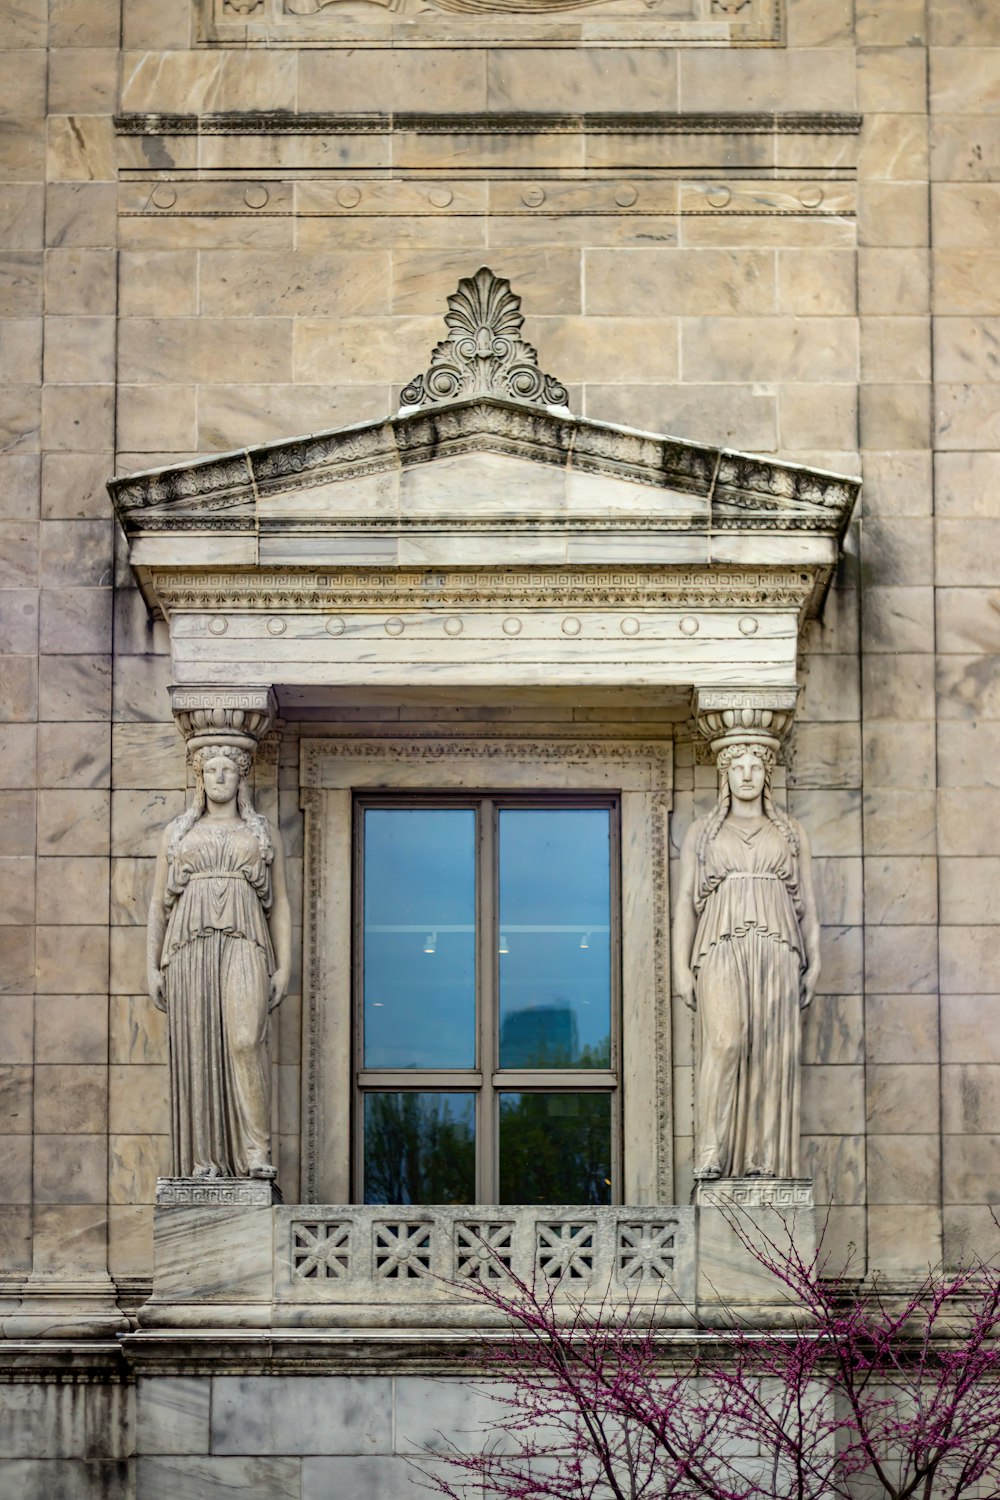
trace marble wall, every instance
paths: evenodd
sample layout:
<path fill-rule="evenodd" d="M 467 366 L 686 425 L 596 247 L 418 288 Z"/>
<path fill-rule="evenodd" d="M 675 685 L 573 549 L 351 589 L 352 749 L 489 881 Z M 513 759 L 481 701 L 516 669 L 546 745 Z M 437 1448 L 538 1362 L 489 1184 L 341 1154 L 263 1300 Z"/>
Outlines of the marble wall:
<path fill-rule="evenodd" d="M 787 761 L 788 806 L 808 824 L 817 857 L 825 949 L 823 985 L 807 1027 L 803 1106 L 807 1156 L 837 1244 L 856 1243 L 871 1265 L 899 1274 L 990 1240 L 989 1204 L 1000 1197 L 1000 1000 L 996 969 L 999 691 L 996 361 L 1000 273 L 994 230 L 1000 159 L 1000 15 L 964 0 L 787 0 L 786 44 L 774 47 L 248 49 L 197 45 L 191 0 L 24 0 L 0 17 L 0 357 L 6 378 L 0 406 L 0 1264 L 13 1276 L 118 1278 L 126 1296 L 150 1277 L 153 1182 L 167 1161 L 164 1022 L 143 997 L 142 928 L 155 836 L 183 801 L 184 757 L 169 715 L 165 626 L 151 622 L 116 550 L 104 480 L 110 473 L 387 414 L 439 336 L 446 295 L 484 260 L 515 283 L 543 366 L 568 382 L 575 412 L 865 474 L 864 506 L 822 621 L 808 626 L 801 665 L 805 692 Z M 295 1180 L 298 1144 L 299 1010 L 294 993 L 280 1011 L 275 1107 L 282 1176 Z M 289 719 L 265 795 L 281 812 L 298 910 L 302 908 L 296 721 Z M 491 130 L 489 112 L 677 111 L 693 119 L 653 131 L 598 123 Z M 713 772 L 678 742 L 674 842 L 712 798 Z M 419 111 L 449 118 L 311 132 L 262 111 L 308 112 Z M 329 720 L 405 728 L 430 710 L 381 700 L 331 708 Z M 682 1017 L 675 1037 L 677 1161 L 690 1149 L 690 1037 Z M 207 112 L 230 121 L 199 137 L 135 119 L 115 134 L 114 112 Z M 695 119 L 730 111 L 823 113 L 796 131 Z M 515 702 L 492 712 L 503 722 L 594 721 L 600 705 L 545 711 Z M 678 714 L 630 709 L 630 724 L 674 733 Z M 492 713 L 450 702 L 433 712 L 451 724 Z"/>
<path fill-rule="evenodd" d="M 7 1387 L 0 1396 L 5 1438 L 0 1456 L 0 1483 L 27 1500 L 58 1494 L 61 1500 L 89 1500 L 134 1495 L 146 1500 L 209 1500 L 238 1493 L 245 1500 L 324 1500 L 349 1494 L 353 1500 L 412 1500 L 428 1491 L 420 1486 L 421 1468 L 432 1467 L 447 1444 L 481 1444 L 503 1409 L 493 1398 L 489 1384 L 405 1374 L 209 1376 L 147 1375 L 126 1393 L 64 1386 Z M 101 1440 L 102 1428 L 116 1456 L 80 1460 L 85 1433 Z M 760 1450 L 749 1440 L 740 1455 L 750 1463 Z"/>

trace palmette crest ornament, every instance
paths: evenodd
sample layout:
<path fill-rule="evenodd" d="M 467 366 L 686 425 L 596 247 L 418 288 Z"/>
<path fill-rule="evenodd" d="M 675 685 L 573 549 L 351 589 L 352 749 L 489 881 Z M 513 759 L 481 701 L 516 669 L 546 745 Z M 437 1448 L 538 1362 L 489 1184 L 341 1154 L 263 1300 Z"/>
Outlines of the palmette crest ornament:
<path fill-rule="evenodd" d="M 447 339 L 433 349 L 429 369 L 410 382 L 401 393 L 402 412 L 485 395 L 567 411 L 568 391 L 559 381 L 539 369 L 537 351 L 520 337 L 523 321 L 520 298 L 512 291 L 508 280 L 496 276 L 489 267 L 481 267 L 472 278 L 463 278 L 448 299 L 448 312 L 445 319 L 449 332 Z"/>

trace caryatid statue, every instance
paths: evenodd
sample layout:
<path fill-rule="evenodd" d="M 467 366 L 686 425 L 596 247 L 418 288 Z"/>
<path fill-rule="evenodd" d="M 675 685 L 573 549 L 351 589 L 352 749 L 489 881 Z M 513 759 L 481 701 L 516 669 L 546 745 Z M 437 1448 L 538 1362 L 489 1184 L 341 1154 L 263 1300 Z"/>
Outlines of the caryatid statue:
<path fill-rule="evenodd" d="M 808 841 L 800 823 L 777 809 L 770 789 L 781 733 L 791 720 L 791 707 L 768 709 L 765 694 L 745 694 L 743 707 L 705 709 L 706 693 L 698 704 L 699 727 L 710 739 L 720 778 L 715 810 L 694 823 L 683 842 L 673 937 L 674 992 L 696 1011 L 695 1180 L 735 1177 L 790 1178 L 799 1175 L 801 1015 L 814 997 L 820 969 L 819 932 Z"/>
<path fill-rule="evenodd" d="M 160 844 L 148 920 L 148 988 L 154 1004 L 168 1014 L 173 1176 L 201 1178 L 231 1177 L 271 1179 L 276 1175 L 271 1159 L 271 1068 L 268 1043 L 269 1015 L 287 993 L 291 959 L 291 922 L 280 836 L 255 809 L 248 780 L 257 743 L 274 715 L 270 693 L 202 693 L 200 708 L 193 705 L 197 695 L 174 690 L 174 711 L 185 734 L 196 790 L 189 808 L 166 827 Z"/>

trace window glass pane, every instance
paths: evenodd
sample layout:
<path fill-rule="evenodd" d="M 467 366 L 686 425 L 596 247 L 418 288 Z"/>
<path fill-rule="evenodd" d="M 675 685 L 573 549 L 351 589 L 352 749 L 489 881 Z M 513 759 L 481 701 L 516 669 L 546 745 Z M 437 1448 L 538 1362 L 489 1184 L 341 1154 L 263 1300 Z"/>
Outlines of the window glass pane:
<path fill-rule="evenodd" d="M 427 1204 L 472 1203 L 476 1201 L 475 1164 L 475 1096 L 470 1093 L 399 1092 L 366 1092 L 364 1102 L 364 1202 L 371 1204 Z"/>
<path fill-rule="evenodd" d="M 475 1066 L 475 867 L 476 815 L 473 809 L 369 808 L 364 813 L 364 886 L 363 1065 L 367 1068 L 466 1068 Z"/>
<path fill-rule="evenodd" d="M 500 1203 L 607 1204 L 611 1202 L 611 1096 L 605 1093 L 505 1092 L 500 1095 Z"/>
<path fill-rule="evenodd" d="M 611 973 L 610 942 L 610 811 L 606 808 L 504 809 L 499 814 L 499 958 L 500 992 L 499 1042 L 500 1068 L 609 1067 L 610 1061 Z"/>

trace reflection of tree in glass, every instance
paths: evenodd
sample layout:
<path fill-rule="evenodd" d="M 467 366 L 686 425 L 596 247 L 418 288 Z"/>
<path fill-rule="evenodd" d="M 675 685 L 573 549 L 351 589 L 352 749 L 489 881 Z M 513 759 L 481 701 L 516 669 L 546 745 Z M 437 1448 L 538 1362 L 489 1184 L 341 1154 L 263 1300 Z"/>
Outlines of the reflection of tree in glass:
<path fill-rule="evenodd" d="M 380 1204 L 443 1204 L 475 1201 L 475 1156 L 472 1100 L 467 1097 L 402 1092 L 369 1094 L 365 1106 L 365 1202 Z"/>
<path fill-rule="evenodd" d="M 610 1127 L 610 1099 L 607 1094 L 533 1093 L 505 1093 L 501 1099 L 500 1198 L 503 1203 L 604 1204 L 611 1202 Z"/>
<path fill-rule="evenodd" d="M 574 1008 L 565 1003 L 533 1006 L 509 1012 L 503 1020 L 500 1039 L 501 1067 L 508 1068 L 608 1067 L 610 1063 L 610 1036 L 592 1045 L 580 1046 L 577 1019 Z"/>

